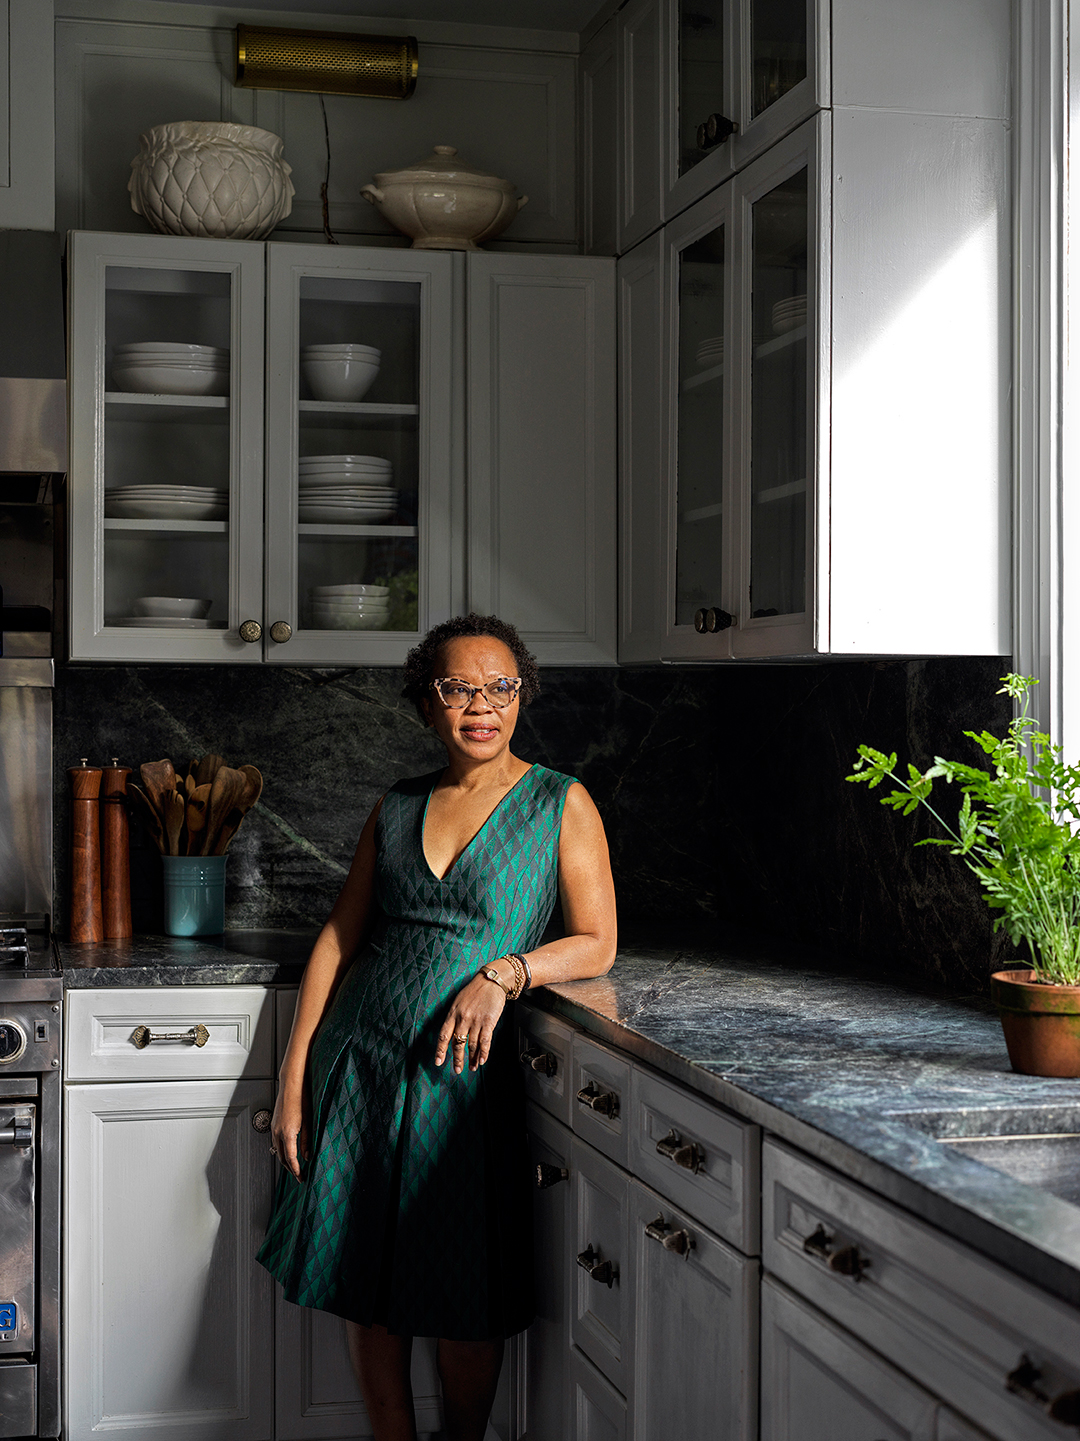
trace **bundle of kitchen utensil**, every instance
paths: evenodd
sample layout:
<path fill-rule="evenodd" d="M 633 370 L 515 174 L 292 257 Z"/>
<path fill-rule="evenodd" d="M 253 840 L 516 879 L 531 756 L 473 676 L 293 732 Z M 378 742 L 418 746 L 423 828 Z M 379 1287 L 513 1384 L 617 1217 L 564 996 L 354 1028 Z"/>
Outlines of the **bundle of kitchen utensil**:
<path fill-rule="evenodd" d="M 148 830 L 163 856 L 214 856 L 226 853 L 248 810 L 258 801 L 263 785 L 262 775 L 252 764 L 231 769 L 221 755 L 209 754 L 191 762 L 185 775 L 180 776 L 168 758 L 140 765 L 141 787 L 130 783 L 128 789 L 141 798 Z"/>

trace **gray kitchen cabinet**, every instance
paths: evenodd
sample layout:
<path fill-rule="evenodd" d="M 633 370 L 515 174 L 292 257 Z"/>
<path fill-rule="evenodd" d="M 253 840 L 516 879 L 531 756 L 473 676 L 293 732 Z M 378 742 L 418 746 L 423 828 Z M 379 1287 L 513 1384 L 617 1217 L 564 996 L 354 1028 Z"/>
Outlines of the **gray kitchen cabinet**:
<path fill-rule="evenodd" d="M 570 1404 L 571 1410 L 570 1428 L 567 1434 L 571 1441 L 628 1441 L 627 1401 L 575 1346 L 570 1353 L 569 1370 L 571 1386 Z"/>
<path fill-rule="evenodd" d="M 851 108 L 819 113 L 663 228 L 662 305 L 656 302 L 659 261 L 650 241 L 620 260 L 620 406 L 620 659 L 631 661 L 1008 653 L 1010 637 L 1007 408 L 1009 283 L 1004 131 L 999 121 Z"/>
<path fill-rule="evenodd" d="M 579 64 L 579 111 L 581 119 L 581 213 L 583 229 L 583 249 L 586 254 L 613 255 L 617 252 L 618 108 L 616 25 L 613 18 L 602 27 L 582 51 Z"/>
<path fill-rule="evenodd" d="M 0 0 L 0 229 L 53 230 L 55 201 L 54 119 L 54 8 L 52 0 Z"/>
<path fill-rule="evenodd" d="M 665 93 L 663 78 L 668 0 L 629 0 L 615 16 L 616 40 L 618 170 L 616 183 L 617 211 L 617 253 L 622 253 L 657 228 L 663 220 L 663 200 L 661 150 Z"/>
<path fill-rule="evenodd" d="M 538 659 L 549 664 L 612 665 L 615 660 L 615 352 L 614 261 L 606 257 L 562 257 L 480 252 L 467 256 L 468 393 L 467 397 L 468 595 L 471 610 L 497 614 L 515 624 Z"/>
<path fill-rule="evenodd" d="M 574 1275 L 568 1263 L 571 1250 L 572 1212 L 572 1134 L 533 1102 L 527 1106 L 531 1156 L 537 1185 L 533 1215 L 537 1315 L 524 1341 L 525 1368 L 523 1406 L 527 1422 L 528 1441 L 563 1441 L 570 1433 L 570 1298 Z"/>
<path fill-rule="evenodd" d="M 629 1399 L 633 1377 L 634 1307 L 634 1274 L 628 1262 L 628 1176 L 592 1147 L 575 1136 L 571 1156 L 573 1222 L 571 1255 L 565 1259 L 568 1266 L 576 1264 L 571 1285 L 570 1331 L 573 1343 L 621 1394 Z"/>
<path fill-rule="evenodd" d="M 181 1441 L 208 1441 L 226 1432 L 239 1441 L 272 1441 L 272 1297 L 269 1277 L 253 1260 L 268 1214 L 273 1174 L 264 1125 L 272 1104 L 269 1000 L 264 990 L 244 987 L 191 987 L 148 992 L 106 989 L 68 992 L 66 1036 L 64 1227 L 65 1300 L 63 1322 L 65 1436 L 71 1441 L 114 1435 L 140 1441 L 163 1434 Z M 141 1049 L 135 1042 L 137 1027 L 145 1027 L 151 1038 Z M 195 1026 L 208 1030 L 206 1045 L 194 1045 Z"/>
<path fill-rule="evenodd" d="M 543 663 L 613 664 L 615 651 L 614 370 L 613 264 L 603 259 L 251 243 L 78 233 L 71 238 L 70 652 L 73 659 L 343 665 L 400 663 L 423 630 L 468 606 L 505 613 Z M 212 395 L 147 394 L 131 390 L 117 347 L 148 342 L 211 346 L 228 355 L 228 380 Z M 356 402 L 318 400 L 310 390 L 300 357 L 304 345 L 347 342 L 372 345 L 382 356 L 369 393 Z M 326 620 L 319 586 L 383 585 L 389 589 L 389 628 L 337 629 Z M 300 483 L 302 467 L 327 456 L 380 467 L 382 492 L 310 501 Z M 210 610 L 193 619 L 146 616 L 146 596 L 202 599 Z"/>

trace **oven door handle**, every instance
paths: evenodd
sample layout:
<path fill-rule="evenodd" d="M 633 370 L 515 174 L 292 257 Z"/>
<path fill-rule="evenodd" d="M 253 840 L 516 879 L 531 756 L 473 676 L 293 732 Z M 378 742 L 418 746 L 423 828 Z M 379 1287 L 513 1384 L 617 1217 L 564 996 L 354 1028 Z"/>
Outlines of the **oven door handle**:
<path fill-rule="evenodd" d="M 31 1147 L 33 1139 L 33 1123 L 31 1119 L 15 1117 L 10 1125 L 0 1128 L 0 1145 L 9 1144 L 21 1149 L 27 1149 Z"/>

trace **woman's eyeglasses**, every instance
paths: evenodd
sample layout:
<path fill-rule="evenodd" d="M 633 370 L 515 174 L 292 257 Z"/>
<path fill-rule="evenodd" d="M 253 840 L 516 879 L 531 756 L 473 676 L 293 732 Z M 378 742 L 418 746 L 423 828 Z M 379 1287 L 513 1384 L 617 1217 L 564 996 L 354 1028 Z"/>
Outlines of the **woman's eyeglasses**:
<path fill-rule="evenodd" d="M 522 684 L 521 677 L 500 677 L 482 686 L 473 686 L 457 678 L 437 678 L 429 683 L 447 708 L 462 709 L 468 706 L 476 694 L 482 692 L 487 701 L 495 708 L 503 709 L 509 706 L 518 694 Z"/>

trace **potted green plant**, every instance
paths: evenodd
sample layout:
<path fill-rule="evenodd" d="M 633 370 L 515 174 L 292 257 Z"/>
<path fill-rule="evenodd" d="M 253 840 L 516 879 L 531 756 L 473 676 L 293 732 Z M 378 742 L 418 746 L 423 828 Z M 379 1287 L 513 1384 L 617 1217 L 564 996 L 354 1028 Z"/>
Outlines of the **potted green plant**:
<path fill-rule="evenodd" d="M 1037 680 L 1009 673 L 1000 690 L 1021 704 L 1003 739 L 988 732 L 964 732 L 988 756 L 988 769 L 938 757 L 924 773 L 909 763 L 907 780 L 896 773 L 897 757 L 860 744 L 854 772 L 845 779 L 875 788 L 888 778 L 898 788 L 880 797 L 881 803 L 907 816 L 923 806 L 943 831 L 916 844 L 944 846 L 978 877 L 990 907 L 1000 912 L 994 924 L 1031 953 L 1031 967 L 996 972 L 991 979 L 991 995 L 998 1008 L 1013 1069 L 1024 1074 L 1080 1077 L 1080 766 L 1064 765 L 1060 750 L 1029 715 L 1030 693 Z M 958 786 L 963 796 L 956 825 L 948 824 L 930 802 L 934 784 L 939 779 Z"/>

